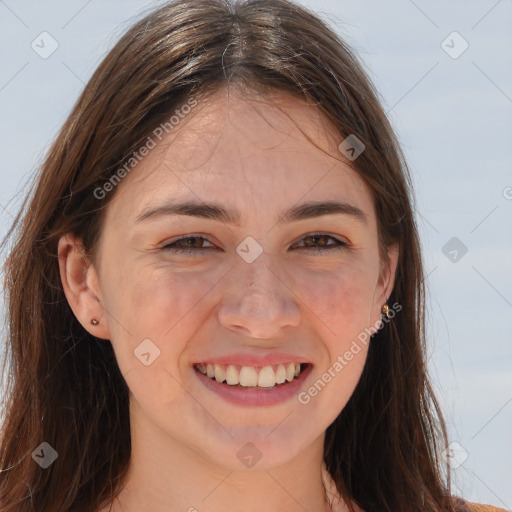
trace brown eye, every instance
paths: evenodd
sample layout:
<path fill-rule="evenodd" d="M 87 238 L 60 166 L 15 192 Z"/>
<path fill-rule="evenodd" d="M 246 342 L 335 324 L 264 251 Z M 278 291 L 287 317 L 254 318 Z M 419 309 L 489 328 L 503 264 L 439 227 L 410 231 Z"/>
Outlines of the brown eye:
<path fill-rule="evenodd" d="M 210 243 L 208 240 L 203 237 L 199 236 L 188 236 L 177 239 L 173 242 L 166 245 L 162 247 L 163 250 L 186 254 L 190 254 L 202 249 L 201 245 L 205 242 Z M 210 249 L 210 247 L 206 247 L 206 249 Z"/>
<path fill-rule="evenodd" d="M 301 241 L 305 241 L 305 245 L 299 248 L 313 248 L 320 252 L 327 250 L 336 249 L 341 249 L 349 245 L 345 242 L 340 240 L 330 235 L 322 233 L 314 233 L 305 237 Z M 336 242 L 328 244 L 328 240 Z"/>

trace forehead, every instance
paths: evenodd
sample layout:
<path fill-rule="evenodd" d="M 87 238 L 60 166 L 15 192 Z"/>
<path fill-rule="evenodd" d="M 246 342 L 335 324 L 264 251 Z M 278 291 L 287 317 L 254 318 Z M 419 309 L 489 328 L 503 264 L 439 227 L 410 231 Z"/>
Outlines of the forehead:
<path fill-rule="evenodd" d="M 342 138 L 319 109 L 290 94 L 275 91 L 262 97 L 241 95 L 224 88 L 202 100 L 197 99 L 197 105 L 178 121 L 155 146 L 118 185 L 114 201 L 109 205 L 107 216 L 120 216 L 133 223 L 140 211 L 157 202 L 167 200 L 173 196 L 186 200 L 226 202 L 240 211 L 249 206 L 253 208 L 281 209 L 283 204 L 306 200 L 330 199 L 357 202 L 359 207 L 371 214 L 373 206 L 368 188 L 356 172 L 343 158 L 337 148 Z"/>

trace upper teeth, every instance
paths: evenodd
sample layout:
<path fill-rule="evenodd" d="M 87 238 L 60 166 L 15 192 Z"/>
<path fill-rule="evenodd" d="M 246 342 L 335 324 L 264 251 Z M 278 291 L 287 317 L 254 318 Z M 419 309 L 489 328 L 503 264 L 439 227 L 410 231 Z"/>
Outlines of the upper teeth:
<path fill-rule="evenodd" d="M 286 381 L 291 381 L 300 374 L 300 363 L 295 363 L 279 364 L 274 367 L 269 365 L 259 368 L 248 366 L 209 364 L 200 363 L 194 366 L 201 372 L 221 383 L 225 381 L 228 385 L 232 385 L 268 387 L 272 387 L 276 384 L 280 384 Z"/>

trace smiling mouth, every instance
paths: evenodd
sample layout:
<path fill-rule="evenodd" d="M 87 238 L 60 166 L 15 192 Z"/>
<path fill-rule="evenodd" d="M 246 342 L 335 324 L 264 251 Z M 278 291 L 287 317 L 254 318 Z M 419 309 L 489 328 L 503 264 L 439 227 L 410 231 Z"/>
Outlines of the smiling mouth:
<path fill-rule="evenodd" d="M 197 363 L 193 365 L 194 369 L 198 372 L 203 374 L 215 381 L 235 388 L 271 389 L 285 385 L 295 379 L 305 371 L 312 364 L 308 363 L 297 363 L 291 362 L 287 363 L 260 367 L 234 365 Z"/>

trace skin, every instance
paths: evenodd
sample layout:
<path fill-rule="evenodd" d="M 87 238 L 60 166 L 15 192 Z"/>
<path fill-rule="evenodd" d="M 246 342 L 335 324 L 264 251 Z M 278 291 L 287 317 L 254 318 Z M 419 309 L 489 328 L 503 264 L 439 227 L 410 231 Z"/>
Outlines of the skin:
<path fill-rule="evenodd" d="M 368 346 L 363 345 L 357 355 L 305 406 L 294 397 L 271 407 L 247 407 L 231 404 L 205 388 L 190 365 L 207 357 L 234 353 L 261 354 L 278 351 L 306 357 L 314 366 L 302 389 L 306 390 L 346 351 L 362 330 L 379 324 L 381 309 L 392 291 L 398 255 L 397 246 L 390 247 L 386 263 L 379 259 L 376 215 L 370 191 L 337 148 L 342 139 L 317 109 L 288 94 L 275 91 L 262 98 L 244 96 L 222 88 L 198 106 L 156 146 L 117 187 L 113 201 L 109 203 L 95 263 L 83 258 L 79 241 L 67 234 L 60 239 L 58 249 L 62 284 L 71 308 L 82 325 L 93 335 L 111 342 L 130 391 L 132 457 L 127 482 L 111 511 L 261 511 L 262 504 L 271 511 L 329 511 L 321 478 L 322 453 L 325 431 L 342 410 L 355 389 L 365 363 Z M 137 224 L 134 218 L 147 207 L 177 198 L 217 202 L 241 212 L 240 228 L 217 220 L 180 216 L 162 216 Z M 348 215 L 334 214 L 277 225 L 279 213 L 299 203 L 315 200 L 340 200 L 357 206 L 368 216 L 365 224 Z M 205 238 L 193 255 L 181 255 L 160 248 L 182 235 L 200 235 Z M 234 249 L 249 235 L 259 243 L 264 252 L 249 265 Z M 142 340 L 150 338 L 161 354 L 147 367 L 132 354 Z M 243 466 L 236 453 L 250 441 L 263 455 L 251 469 Z M 305 238 L 318 230 L 350 244 L 348 248 L 316 250 L 336 242 L 328 238 L 307 247 Z M 90 324 L 91 317 L 101 320 L 97 327 Z"/>

